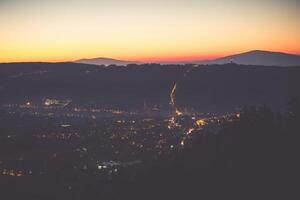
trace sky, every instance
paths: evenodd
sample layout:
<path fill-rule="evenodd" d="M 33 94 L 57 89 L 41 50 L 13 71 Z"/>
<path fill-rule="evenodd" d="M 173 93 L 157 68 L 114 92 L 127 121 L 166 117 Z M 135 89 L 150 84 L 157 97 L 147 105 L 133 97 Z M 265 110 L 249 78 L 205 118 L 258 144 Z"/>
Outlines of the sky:
<path fill-rule="evenodd" d="M 39 61 L 51 62 L 70 61 L 83 58 L 106 57 L 125 60 L 148 61 L 176 61 L 208 59 L 251 50 L 262 50 L 279 51 L 300 54 L 300 0 L 188 0 L 75 0 L 0 0 L 0 62 L 16 62 Z"/>

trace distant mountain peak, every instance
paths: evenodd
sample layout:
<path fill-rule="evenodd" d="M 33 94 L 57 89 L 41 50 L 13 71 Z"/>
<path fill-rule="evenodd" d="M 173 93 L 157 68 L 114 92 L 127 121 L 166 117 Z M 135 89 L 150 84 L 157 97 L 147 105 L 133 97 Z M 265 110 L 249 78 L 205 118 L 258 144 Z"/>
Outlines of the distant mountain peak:
<path fill-rule="evenodd" d="M 98 57 L 96 58 L 86 58 L 74 61 L 76 63 L 88 64 L 97 65 L 106 65 L 104 66 L 111 65 L 120 65 L 137 64 L 141 64 L 137 61 L 133 61 L 121 60 L 110 58 L 102 57 Z"/>
<path fill-rule="evenodd" d="M 252 51 L 243 52 L 246 53 L 269 53 L 272 51 L 260 50 L 250 50 Z"/>
<path fill-rule="evenodd" d="M 239 64 L 246 65 L 254 65 L 275 66 L 300 66 L 300 56 L 298 55 L 291 54 L 280 52 L 276 52 L 260 50 L 253 50 L 246 52 L 242 53 L 228 56 L 220 58 L 213 60 L 204 61 L 200 61 L 200 64 L 224 64 L 232 62 Z"/>
<path fill-rule="evenodd" d="M 258 50 L 252 50 L 250 51 L 244 52 L 239 54 L 235 54 L 235 55 L 246 54 L 276 54 L 289 55 L 294 56 L 298 56 L 300 55 L 291 54 L 283 52 L 274 51 Z"/>

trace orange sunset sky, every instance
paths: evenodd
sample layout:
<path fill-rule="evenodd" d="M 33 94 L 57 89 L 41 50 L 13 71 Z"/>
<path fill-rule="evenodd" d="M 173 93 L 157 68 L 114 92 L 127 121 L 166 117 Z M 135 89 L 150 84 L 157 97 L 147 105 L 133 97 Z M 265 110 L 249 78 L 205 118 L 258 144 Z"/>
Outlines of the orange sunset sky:
<path fill-rule="evenodd" d="M 167 0 L 163 1 L 155 0 L 103 0 L 99 1 L 93 0 L 0 0 L 0 62 L 47 61 L 70 61 L 83 58 L 106 57 L 118 59 L 144 61 L 169 61 L 207 59 L 256 49 L 287 52 L 296 54 L 300 54 L 300 4 L 298 0 L 259 0 L 246 1 L 240 0 L 225 0 L 221 1 L 213 0 Z"/>

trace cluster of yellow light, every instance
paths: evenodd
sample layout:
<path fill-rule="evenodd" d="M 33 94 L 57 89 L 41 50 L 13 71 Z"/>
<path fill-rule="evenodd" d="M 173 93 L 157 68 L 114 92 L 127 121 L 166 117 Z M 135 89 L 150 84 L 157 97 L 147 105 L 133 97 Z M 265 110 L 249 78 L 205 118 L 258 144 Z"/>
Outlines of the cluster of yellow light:
<path fill-rule="evenodd" d="M 181 146 L 184 146 L 185 144 L 185 139 L 182 139 L 180 143 Z"/>
<path fill-rule="evenodd" d="M 14 176 L 18 177 L 23 176 L 23 172 L 21 171 L 11 170 L 3 169 L 2 174 L 3 175 L 10 176 Z"/>
<path fill-rule="evenodd" d="M 167 129 L 172 129 L 181 127 L 181 125 L 180 124 L 176 122 L 176 118 L 174 116 L 170 118 L 169 122 L 167 127 L 169 128 Z"/>
<path fill-rule="evenodd" d="M 184 114 L 176 108 L 176 110 L 175 111 L 177 116 L 180 116 Z"/>
<path fill-rule="evenodd" d="M 207 123 L 202 119 L 198 119 L 200 120 L 196 120 L 196 124 L 199 126 L 203 126 Z"/>
<path fill-rule="evenodd" d="M 195 129 L 194 128 L 190 128 L 187 132 L 187 135 L 190 135 Z"/>

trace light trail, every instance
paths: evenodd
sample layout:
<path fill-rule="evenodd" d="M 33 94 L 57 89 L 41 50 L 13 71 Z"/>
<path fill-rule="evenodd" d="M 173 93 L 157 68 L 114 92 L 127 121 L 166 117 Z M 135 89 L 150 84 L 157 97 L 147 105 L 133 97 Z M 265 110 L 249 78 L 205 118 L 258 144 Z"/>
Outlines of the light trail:
<path fill-rule="evenodd" d="M 183 128 L 181 123 L 179 122 L 177 122 L 177 117 L 184 115 L 184 113 L 178 109 L 176 102 L 176 96 L 177 86 L 177 82 L 175 82 L 171 90 L 170 95 L 170 104 L 172 107 L 172 111 L 173 111 L 167 127 L 171 130 L 174 129 Z M 183 147 L 186 145 L 188 139 L 190 138 L 194 131 L 203 129 L 202 128 L 202 126 L 206 125 L 206 122 L 202 119 L 192 119 L 195 120 L 193 125 L 191 125 L 181 137 L 181 139 L 179 144 L 182 148 Z M 188 73 L 191 71 L 194 66 L 190 68 L 189 68 L 184 72 L 183 77 L 183 78 L 187 77 Z M 185 115 L 190 115 L 187 113 L 185 113 Z"/>
<path fill-rule="evenodd" d="M 170 96 L 170 103 L 175 111 L 175 114 L 178 116 L 180 116 L 184 114 L 177 108 L 176 103 L 176 95 L 177 83 L 175 83 L 171 91 Z"/>

